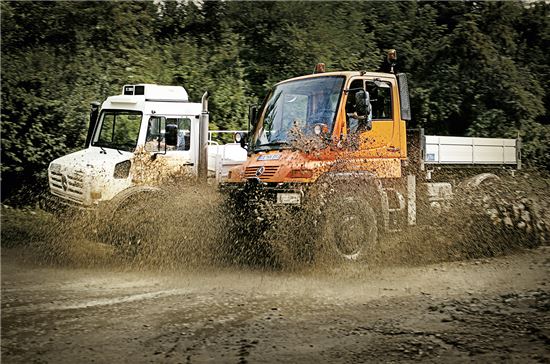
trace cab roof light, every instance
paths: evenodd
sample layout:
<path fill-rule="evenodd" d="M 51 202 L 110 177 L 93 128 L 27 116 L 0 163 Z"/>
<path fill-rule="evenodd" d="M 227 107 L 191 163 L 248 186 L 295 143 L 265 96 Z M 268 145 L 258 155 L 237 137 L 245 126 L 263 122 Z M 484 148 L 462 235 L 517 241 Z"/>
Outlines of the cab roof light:
<path fill-rule="evenodd" d="M 138 84 L 136 85 L 124 85 L 122 91 L 122 96 L 130 97 L 137 96 L 145 96 L 145 101 L 166 102 L 188 102 L 188 95 L 186 90 L 181 86 L 172 86 L 152 84 Z"/>
<path fill-rule="evenodd" d="M 387 52 L 387 62 L 389 63 L 390 67 L 390 73 L 394 73 L 394 67 L 396 64 L 397 58 L 397 54 L 395 49 L 389 49 Z"/>
<path fill-rule="evenodd" d="M 313 74 L 320 73 L 324 73 L 325 71 L 325 63 L 319 63 L 315 66 Z"/>

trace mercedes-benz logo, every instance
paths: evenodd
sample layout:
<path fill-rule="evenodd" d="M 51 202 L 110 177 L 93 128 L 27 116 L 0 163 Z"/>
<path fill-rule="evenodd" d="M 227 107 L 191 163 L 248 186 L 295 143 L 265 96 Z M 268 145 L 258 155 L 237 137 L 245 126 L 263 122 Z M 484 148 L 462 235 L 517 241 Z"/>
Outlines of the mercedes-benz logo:
<path fill-rule="evenodd" d="M 61 180 L 61 184 L 64 191 L 67 191 L 68 187 L 68 182 L 67 177 L 63 174 L 62 173 Z"/>
<path fill-rule="evenodd" d="M 257 177 L 261 176 L 263 174 L 265 169 L 264 166 L 261 166 L 256 170 L 255 175 Z"/>

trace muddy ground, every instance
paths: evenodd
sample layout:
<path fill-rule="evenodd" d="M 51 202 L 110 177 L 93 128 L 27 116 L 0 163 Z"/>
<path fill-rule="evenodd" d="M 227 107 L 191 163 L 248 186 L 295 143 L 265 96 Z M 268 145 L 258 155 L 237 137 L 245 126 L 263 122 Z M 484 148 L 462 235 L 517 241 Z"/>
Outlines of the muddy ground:
<path fill-rule="evenodd" d="M 363 265 L 341 265 L 322 272 L 309 271 L 288 273 L 240 268 L 210 268 L 164 272 L 106 267 L 80 267 L 39 264 L 26 258 L 21 247 L 2 248 L 2 320 L 1 347 L 3 363 L 146 363 L 150 362 L 187 363 L 205 362 L 232 363 L 294 362 L 298 363 L 421 362 L 550 362 L 550 247 L 543 246 L 496 258 L 442 263 L 412 267 L 370 267 Z"/>
<path fill-rule="evenodd" d="M 3 206 L 1 233 L 1 363 L 306 363 L 477 362 L 550 363 L 550 245 L 537 239 L 536 229 L 523 236 L 533 217 L 541 217 L 545 227 L 550 225 L 549 178 L 537 184 L 526 174 L 508 187 L 507 196 L 515 196 L 505 214 L 523 219 L 493 231 L 494 222 L 480 221 L 485 215 L 460 214 L 462 226 L 443 223 L 430 228 L 420 226 L 415 233 L 400 234 L 398 239 L 383 239 L 366 262 L 321 261 L 314 265 L 253 268 L 236 264 L 221 247 L 227 233 L 227 224 L 214 192 L 197 190 L 148 204 L 144 220 L 131 218 L 107 221 L 120 230 L 104 229 L 88 216 L 49 213 L 36 209 L 18 210 Z M 138 254 L 124 245 L 114 250 L 113 242 L 135 241 L 134 231 L 147 226 Z M 289 228 L 274 235 L 302 239 Z M 256 250 L 239 253 L 256 256 Z M 472 210 L 468 204 L 457 212 Z M 525 205 L 531 214 L 524 218 Z M 294 226 L 295 219 L 284 225 Z M 111 244 L 98 244 L 107 239 Z"/>

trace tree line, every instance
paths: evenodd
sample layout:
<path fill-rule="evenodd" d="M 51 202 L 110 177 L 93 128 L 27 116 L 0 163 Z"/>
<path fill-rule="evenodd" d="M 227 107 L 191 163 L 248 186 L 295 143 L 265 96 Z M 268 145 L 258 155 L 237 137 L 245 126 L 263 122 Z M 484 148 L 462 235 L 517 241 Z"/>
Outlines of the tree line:
<path fill-rule="evenodd" d="M 194 102 L 207 90 L 212 94 L 210 102 L 212 128 L 245 128 L 249 105 L 258 103 L 273 84 L 283 79 L 310 73 L 317 62 L 324 62 L 328 70 L 379 70 L 384 64 L 385 51 L 390 48 L 398 49 L 397 70 L 408 73 L 413 117 L 410 127 L 424 127 L 428 133 L 523 138 L 523 160 L 536 167 L 550 168 L 549 82 L 550 6 L 547 2 L 315 2 L 192 2 L 30 2 L 2 1 L 1 5 L 1 92 L 2 200 L 22 195 L 26 185 L 34 192 L 46 189 L 47 164 L 55 158 L 81 148 L 84 143 L 89 103 L 120 92 L 122 85 L 142 82 L 185 86 Z"/>

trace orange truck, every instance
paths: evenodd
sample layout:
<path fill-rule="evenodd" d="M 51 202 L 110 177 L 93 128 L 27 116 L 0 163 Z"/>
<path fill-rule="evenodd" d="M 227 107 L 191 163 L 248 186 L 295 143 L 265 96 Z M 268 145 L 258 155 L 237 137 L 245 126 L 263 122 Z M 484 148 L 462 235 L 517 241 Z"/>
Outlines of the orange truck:
<path fill-rule="evenodd" d="M 328 237 L 330 249 L 345 259 L 354 260 L 361 258 L 385 235 L 419 224 L 448 209 L 458 184 L 456 179 L 450 180 L 447 171 L 463 167 L 461 185 L 477 186 L 486 180 L 497 178 L 494 171 L 513 170 L 521 167 L 520 141 L 515 139 L 475 138 L 424 135 L 422 130 L 407 131 L 407 122 L 412 120 L 406 74 L 393 72 L 396 55 L 394 49 L 387 54 L 392 71 L 388 73 L 358 71 L 324 72 L 324 64 L 318 64 L 313 74 L 281 81 L 273 87 L 259 108 L 251 107 L 248 134 L 236 134 L 236 139 L 249 153 L 245 163 L 230 170 L 222 186 L 237 214 L 234 219 L 238 225 L 236 235 L 249 236 L 251 245 L 257 243 L 262 230 L 267 230 L 279 213 L 267 214 L 266 205 L 272 211 L 308 211 L 299 218 L 312 219 L 313 232 L 307 234 L 314 240 Z M 421 215 L 421 205 L 429 207 L 429 217 Z"/>

